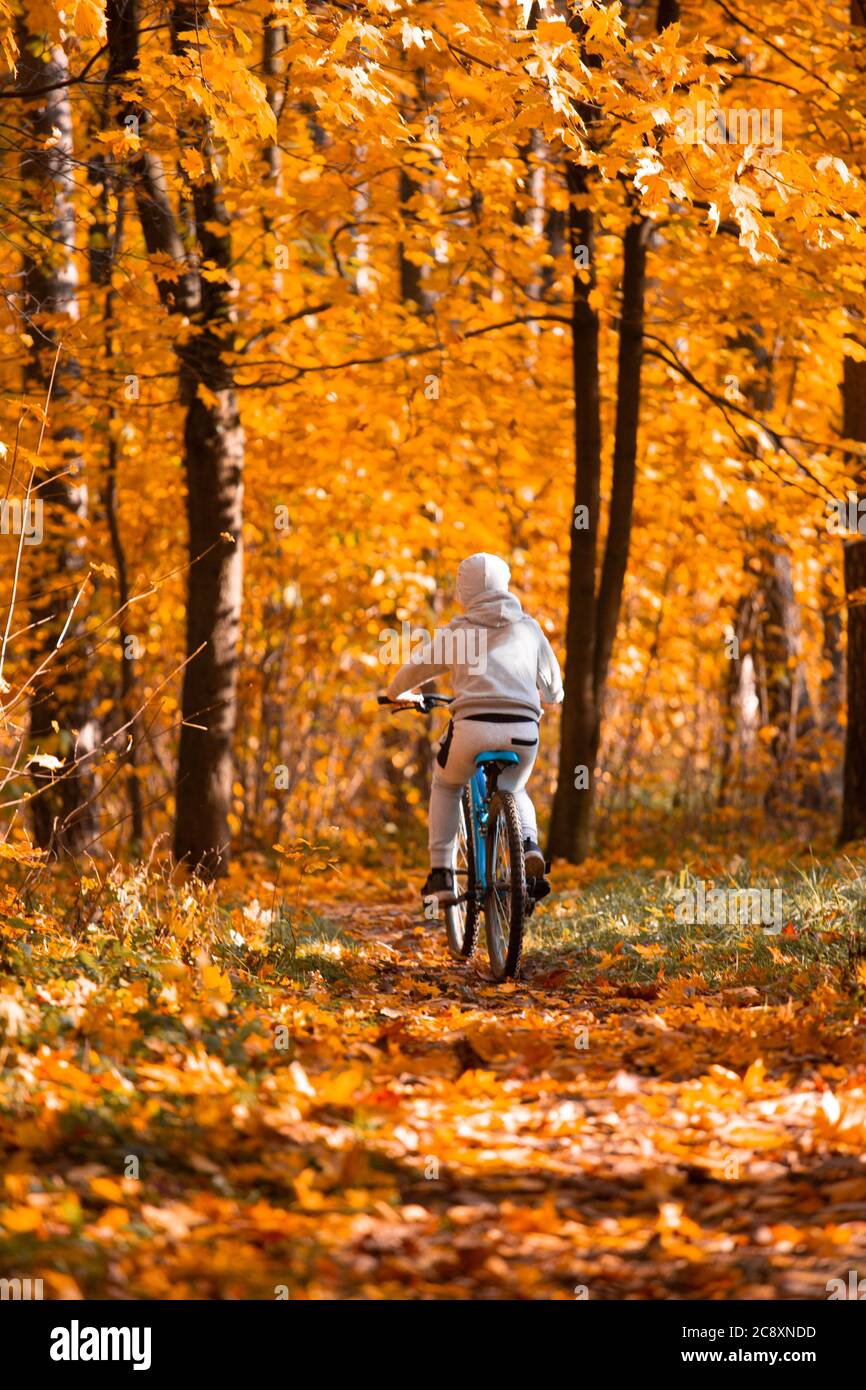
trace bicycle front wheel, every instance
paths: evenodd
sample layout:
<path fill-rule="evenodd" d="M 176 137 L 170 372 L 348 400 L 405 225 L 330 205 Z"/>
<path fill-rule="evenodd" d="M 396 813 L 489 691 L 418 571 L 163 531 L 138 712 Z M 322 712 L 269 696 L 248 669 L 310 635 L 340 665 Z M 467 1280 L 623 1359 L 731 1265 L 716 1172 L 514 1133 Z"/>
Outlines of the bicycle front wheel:
<path fill-rule="evenodd" d="M 470 790 L 465 789 L 461 801 L 459 829 L 455 853 L 455 883 L 457 894 L 465 898 L 463 902 L 445 908 L 445 919 L 449 948 L 456 957 L 467 958 L 473 954 L 477 944 L 480 914 L 476 893 L 476 874 Z"/>
<path fill-rule="evenodd" d="M 484 909 L 486 941 L 492 974 L 497 981 L 516 977 L 520 969 L 523 948 L 526 898 L 526 885 L 521 822 L 514 797 L 509 792 L 497 792 L 492 799 L 487 832 L 486 859 L 487 884 Z"/>

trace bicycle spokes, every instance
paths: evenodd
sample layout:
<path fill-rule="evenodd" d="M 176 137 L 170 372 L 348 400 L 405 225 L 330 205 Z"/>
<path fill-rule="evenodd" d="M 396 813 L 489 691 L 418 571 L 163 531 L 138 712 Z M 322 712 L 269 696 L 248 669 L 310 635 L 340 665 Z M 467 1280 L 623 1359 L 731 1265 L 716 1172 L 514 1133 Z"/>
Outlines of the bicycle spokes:
<path fill-rule="evenodd" d="M 462 806 L 461 807 L 459 829 L 455 857 L 455 891 L 458 899 L 467 892 L 468 865 L 468 834 Z M 465 900 L 457 903 L 456 914 L 458 928 L 462 934 L 466 911 Z"/>
<path fill-rule="evenodd" d="M 479 910 L 476 894 L 476 878 L 471 801 L 468 792 L 464 792 L 461 804 L 458 834 L 453 862 L 455 877 L 455 892 L 456 902 L 446 908 L 445 916 L 448 944 L 453 954 L 464 958 L 472 955 L 477 942 Z"/>
<path fill-rule="evenodd" d="M 491 802 L 486 849 L 487 878 L 484 909 L 486 935 L 491 969 L 496 980 L 517 976 L 520 968 L 526 912 L 522 830 L 515 800 L 509 792 L 496 791 Z"/>
<path fill-rule="evenodd" d="M 510 929 L 511 907 L 511 869 L 508 840 L 506 829 L 501 820 L 497 818 L 494 829 L 494 846 L 491 858 L 493 867 L 492 879 L 488 888 L 490 902 L 489 925 L 489 944 L 496 972 L 504 970 Z"/>

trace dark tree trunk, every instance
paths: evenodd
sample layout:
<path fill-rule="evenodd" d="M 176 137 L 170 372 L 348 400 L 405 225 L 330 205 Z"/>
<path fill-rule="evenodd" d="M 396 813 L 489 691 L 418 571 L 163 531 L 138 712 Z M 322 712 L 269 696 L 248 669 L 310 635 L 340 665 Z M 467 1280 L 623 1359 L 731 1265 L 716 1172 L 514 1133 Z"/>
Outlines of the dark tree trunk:
<path fill-rule="evenodd" d="M 564 699 L 559 764 L 548 846 L 549 855 L 580 863 L 589 853 L 594 812 L 595 782 L 606 679 L 618 622 L 630 544 L 637 457 L 646 280 L 646 246 L 651 224 L 637 213 L 635 195 L 628 195 L 632 217 L 624 237 L 613 478 L 608 530 L 598 586 L 596 590 L 602 448 L 599 361 L 599 320 L 588 299 L 595 284 L 595 226 L 586 171 L 582 166 L 568 164 L 570 250 L 574 263 L 572 321 L 572 380 L 574 399 L 575 459 L 574 511 L 571 528 Z M 661 30 L 678 17 L 678 6 L 659 4 L 656 26 Z M 585 247 L 589 276 L 585 282 L 580 274 L 580 247 Z M 594 112 L 582 112 L 590 131 Z M 570 26 L 580 34 L 580 21 L 572 17 Z"/>
<path fill-rule="evenodd" d="M 845 676 L 842 615 L 826 569 L 822 572 L 821 587 L 822 645 L 822 676 L 820 700 L 821 729 L 825 745 L 824 750 L 825 759 L 820 776 L 822 809 L 828 810 L 840 804 L 842 785 L 842 758 L 835 758 L 835 749 L 841 751 L 844 745 L 841 718 L 845 697 Z"/>
<path fill-rule="evenodd" d="M 606 679 L 617 628 L 630 544 L 637 459 L 648 221 L 638 216 L 627 228 L 624 239 L 623 280 L 619 348 L 613 478 L 607 538 L 596 596 L 596 563 L 600 501 L 601 447 L 598 318 L 587 302 L 595 278 L 585 285 L 575 274 L 573 320 L 573 379 L 575 406 L 575 510 L 572 531 L 565 678 L 566 694 L 563 711 L 559 772 L 552 816 L 549 853 L 580 863 L 589 853 L 594 805 L 594 789 Z M 582 210 L 572 217 L 572 256 L 580 244 L 586 245 L 592 266 L 595 232 L 590 211 Z M 581 169 L 570 176 L 570 191 L 580 197 Z"/>
<path fill-rule="evenodd" d="M 130 629 L 128 564 L 118 509 L 117 484 L 121 455 L 116 426 L 118 408 L 113 399 L 109 405 L 105 472 L 101 495 L 117 580 L 120 698 L 121 721 L 125 729 L 123 749 L 120 756 L 127 769 L 125 782 L 128 799 L 132 847 L 138 852 L 144 840 L 143 802 L 137 770 L 138 754 L 138 733 L 135 723 L 136 658 Z M 115 291 L 111 281 L 122 241 L 125 212 L 125 190 L 114 180 L 108 160 L 98 155 L 90 164 L 91 181 L 98 186 L 99 215 L 89 234 L 89 259 L 91 283 L 104 291 L 104 327 L 106 360 L 114 359 Z M 123 120 L 126 111 L 118 103 L 115 83 L 134 61 L 137 30 L 135 0 L 109 0 L 106 11 L 109 38 L 109 64 L 101 116 L 102 131 Z M 110 192 L 116 196 L 116 217 L 111 223 Z"/>
<path fill-rule="evenodd" d="M 839 839 L 843 843 L 866 836 L 866 540 L 858 538 L 847 542 L 844 548 L 844 575 L 847 613 L 847 715 L 843 783 L 842 819 Z M 866 442 L 866 364 L 847 357 L 844 362 L 843 391 L 843 434 L 850 439 Z M 866 27 L 866 4 L 861 0 L 850 0 L 850 19 L 853 26 Z M 861 467 L 858 482 L 861 489 L 866 488 L 866 471 Z"/>
<path fill-rule="evenodd" d="M 844 548 L 844 573 L 848 621 L 847 670 L 847 696 L 848 714 L 846 728 L 841 841 L 846 842 L 866 836 L 866 541 L 858 539 L 847 543 Z"/>
<path fill-rule="evenodd" d="M 416 305 L 420 314 L 430 314 L 432 307 L 432 300 L 425 283 L 428 278 L 428 269 L 410 259 L 407 253 L 415 241 L 410 229 L 417 219 L 411 204 L 418 192 L 424 188 L 425 172 L 416 165 L 408 166 L 404 163 L 400 168 L 398 178 L 398 194 L 401 234 L 397 249 L 398 259 L 400 297 L 403 303 Z M 403 103 L 404 118 L 408 121 L 416 120 L 422 108 L 421 94 L 423 90 L 424 72 L 416 69 L 414 75 L 415 93 Z"/>
<path fill-rule="evenodd" d="M 187 654 L 182 693 L 182 725 L 178 757 L 174 856 L 208 878 L 227 871 L 230 854 L 230 817 L 234 769 L 233 742 L 236 719 L 240 611 L 242 591 L 242 518 L 244 439 L 232 373 L 222 356 L 232 349 L 235 289 L 233 280 L 215 282 L 198 274 L 203 261 L 232 274 L 230 223 L 216 175 L 194 185 L 184 210 L 197 253 L 192 261 L 187 257 L 159 157 L 144 148 L 131 165 L 138 211 L 148 251 L 169 256 L 180 272 L 176 280 L 158 280 L 159 293 L 168 310 L 188 316 L 197 330 L 178 350 L 180 391 L 184 410 L 184 460 L 188 527 Z M 197 2 L 175 5 L 171 13 L 172 47 L 177 55 L 190 51 L 190 40 L 178 36 L 207 28 L 207 10 Z M 206 120 L 199 117 L 192 137 L 213 170 L 217 163 Z M 117 27 L 120 71 L 136 62 L 136 44 Z"/>
<path fill-rule="evenodd" d="M 33 754 L 57 758 L 60 765 L 50 768 L 31 761 L 30 768 L 38 793 L 31 802 L 35 840 L 40 847 L 54 855 L 79 853 L 96 835 L 96 818 L 93 801 L 96 785 L 91 763 L 84 760 L 96 745 L 96 728 L 82 660 L 72 670 L 61 646 L 58 657 L 52 657 L 85 574 L 84 529 L 88 512 L 88 497 L 80 448 L 82 432 L 70 423 L 81 370 L 66 351 L 58 357 L 50 415 L 59 422 L 53 432 L 55 463 L 35 480 L 34 502 L 41 503 L 43 540 L 36 550 L 24 549 L 25 559 L 38 555 L 40 563 L 25 574 L 31 590 L 32 657 L 34 669 L 47 661 L 46 669 L 32 681 L 29 709 L 29 729 Z M 43 407 L 61 334 L 56 325 L 57 319 L 77 317 L 78 277 L 75 260 L 74 173 L 72 159 L 72 113 L 67 89 L 61 85 L 69 70 L 62 47 L 48 47 L 48 40 L 20 25 L 19 91 L 56 85 L 56 89 L 21 104 L 20 120 L 27 133 L 27 149 L 21 161 L 22 190 L 30 224 L 38 231 L 24 258 L 22 309 L 31 323 L 32 348 L 24 366 L 24 392 Z M 67 649 L 83 634 L 82 624 L 74 616 L 63 641 Z"/>
<path fill-rule="evenodd" d="M 612 486 L 609 522 L 598 600 L 598 638 L 595 655 L 595 679 L 598 703 L 602 703 L 604 687 L 617 627 L 630 546 L 634 494 L 636 479 L 646 276 L 646 244 L 651 224 L 633 210 L 633 218 L 626 230 L 624 241 L 622 308 L 619 335 L 618 380 Z"/>
<path fill-rule="evenodd" d="M 424 287 L 424 268 L 409 258 L 406 253 L 409 239 L 405 234 L 413 215 L 409 205 L 417 190 L 417 185 L 405 168 L 401 168 L 399 175 L 399 198 L 401 221 L 404 232 L 398 247 L 400 283 L 400 295 L 403 303 L 415 303 L 421 313 L 429 313 L 431 306 L 429 297 Z"/>
<path fill-rule="evenodd" d="M 111 423 L 116 419 L 116 407 L 109 408 L 109 426 L 106 474 L 102 499 L 108 527 L 117 579 L 119 621 L 121 707 L 124 725 L 129 726 L 125 734 L 126 744 L 122 757 L 128 771 L 126 782 L 131 824 L 131 840 L 134 851 L 139 851 L 144 841 L 144 813 L 138 771 L 138 738 L 134 718 L 136 680 L 134 651 L 129 621 L 130 592 L 126 551 L 121 532 L 117 501 L 117 482 L 119 452 L 116 435 Z M 111 316 L 108 310 L 106 317 L 106 329 L 110 333 Z"/>
<path fill-rule="evenodd" d="M 570 532 L 570 552 L 564 681 L 566 694 L 563 706 L 558 777 L 553 804 L 548 847 L 548 855 L 578 862 L 587 856 L 590 840 L 599 727 L 595 679 L 596 615 L 595 578 L 600 501 L 601 447 L 601 401 L 599 371 L 599 318 L 588 299 L 595 284 L 595 224 L 591 209 L 587 205 L 587 177 L 583 168 L 569 164 L 567 178 L 570 197 L 570 246 L 573 259 L 581 246 L 587 249 L 589 277 L 586 283 L 575 271 L 573 278 L 572 332 L 572 380 L 574 401 L 575 505 Z"/>
<path fill-rule="evenodd" d="M 231 839 L 229 823 L 234 775 L 233 747 L 236 719 L 242 578 L 242 525 L 244 441 L 232 371 L 222 359 L 233 344 L 236 286 L 233 278 L 230 220 L 215 177 L 193 186 L 192 207 L 198 258 L 226 273 L 226 280 L 199 279 L 199 333 L 179 351 L 181 395 L 186 411 L 184 433 L 187 513 L 190 563 L 187 598 L 187 654 L 182 693 L 182 725 L 178 761 L 174 854 L 192 869 L 208 877 L 227 872 Z M 188 42 L 176 35 L 206 27 L 208 10 L 196 3 L 176 5 L 171 19 L 176 52 L 186 52 Z M 206 160 L 215 168 L 216 158 L 206 123 L 197 131 Z"/>
<path fill-rule="evenodd" d="M 230 846 L 229 815 L 231 806 L 238 669 L 237 664 L 242 590 L 242 518 L 244 437 L 230 374 L 220 361 L 224 342 L 207 329 L 193 344 L 193 362 L 184 361 L 181 375 L 183 396 L 187 407 L 184 434 L 190 560 L 187 600 L 187 655 L 193 657 L 185 667 L 182 700 L 183 723 L 179 748 L 174 849 L 176 857 L 209 877 L 227 870 Z M 224 286 L 209 284 L 203 286 L 206 311 L 213 291 L 222 292 Z M 200 383 L 217 399 L 206 403 L 197 396 Z M 217 263 L 227 268 L 231 260 L 221 253 Z M 197 191 L 197 221 L 201 205 Z M 207 237 L 201 222 L 200 235 Z"/>
<path fill-rule="evenodd" d="M 404 801 L 407 781 L 423 796 L 428 790 L 432 762 L 430 736 L 422 721 L 412 721 L 420 726 L 412 729 L 394 719 L 384 726 L 382 738 L 385 772 L 395 812 Z M 409 205 L 422 183 L 423 175 L 415 168 L 413 178 L 405 168 L 401 167 L 398 178 L 398 195 L 402 234 L 397 250 L 400 299 L 404 306 L 414 305 L 420 315 L 430 314 L 433 302 L 425 286 L 426 276 L 424 269 L 407 258 L 406 247 L 413 239 L 407 234 L 414 215 Z M 415 96 L 403 104 L 406 119 L 416 119 L 421 108 L 420 94 L 423 84 L 423 72 L 415 71 Z M 424 547 L 420 557 L 422 563 L 435 567 L 435 551 Z M 393 611 L 385 621 L 399 631 L 401 622 Z M 408 763 L 401 755 L 409 740 L 413 746 Z M 427 516 L 422 505 L 421 514 Z"/>
<path fill-rule="evenodd" d="M 866 836 L 866 540 L 858 538 L 847 541 L 844 546 L 844 576 L 847 618 L 847 707 L 840 842 L 844 843 Z M 846 438 L 866 442 L 866 364 L 847 357 L 844 363 L 843 388 L 843 433 Z M 861 487 L 866 483 L 866 474 L 861 473 L 859 480 Z"/>

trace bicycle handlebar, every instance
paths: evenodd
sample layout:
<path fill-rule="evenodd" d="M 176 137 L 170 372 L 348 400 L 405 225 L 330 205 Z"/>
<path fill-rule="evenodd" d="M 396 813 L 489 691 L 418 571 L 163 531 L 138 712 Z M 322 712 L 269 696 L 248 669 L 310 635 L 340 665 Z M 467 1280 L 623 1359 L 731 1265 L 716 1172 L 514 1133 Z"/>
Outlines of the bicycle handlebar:
<path fill-rule="evenodd" d="M 411 710 L 417 713 L 429 714 L 436 708 L 450 705 L 453 698 L 433 693 L 419 695 L 418 699 L 401 699 L 393 700 L 386 695 L 379 695 L 376 700 L 380 706 L 391 706 L 393 714 L 405 710 Z"/>

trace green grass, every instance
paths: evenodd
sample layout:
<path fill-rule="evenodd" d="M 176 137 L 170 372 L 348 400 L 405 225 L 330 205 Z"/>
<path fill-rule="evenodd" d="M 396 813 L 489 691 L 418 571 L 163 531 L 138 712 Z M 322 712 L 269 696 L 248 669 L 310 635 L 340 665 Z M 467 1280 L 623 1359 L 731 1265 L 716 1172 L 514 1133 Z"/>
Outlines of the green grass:
<path fill-rule="evenodd" d="M 569 964 L 582 972 L 598 969 L 599 962 L 616 953 L 617 959 L 604 966 L 611 981 L 640 985 L 697 975 L 709 989 L 758 984 L 772 997 L 787 998 L 796 975 L 798 995 L 828 979 L 853 994 L 864 988 L 857 969 L 866 961 L 866 865 L 844 860 L 837 865 L 814 865 L 806 872 L 793 867 L 778 873 L 760 873 L 744 864 L 731 873 L 714 877 L 683 871 L 680 875 L 635 871 L 597 880 L 592 885 L 554 893 L 533 921 L 528 948 L 550 964 Z M 695 890 L 699 879 L 716 889 L 781 889 L 783 910 L 781 934 L 767 934 L 760 925 L 692 923 L 676 921 L 677 889 Z"/>
<path fill-rule="evenodd" d="M 296 909 L 281 903 L 277 907 L 273 921 L 268 929 L 267 940 L 275 975 L 280 978 L 291 979 L 305 985 L 316 971 L 329 983 L 348 980 L 345 958 L 357 950 L 357 946 L 341 927 L 310 909 L 302 908 Z"/>

